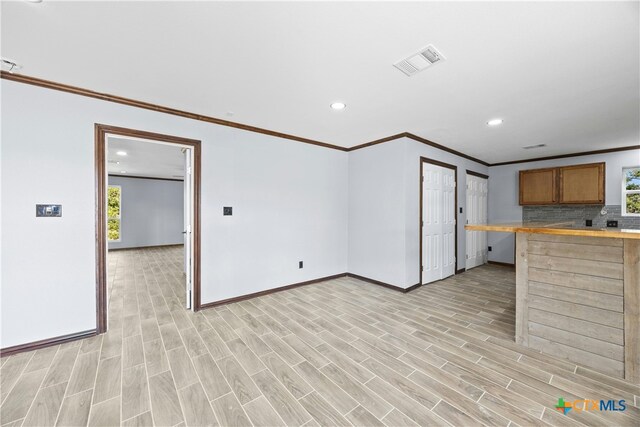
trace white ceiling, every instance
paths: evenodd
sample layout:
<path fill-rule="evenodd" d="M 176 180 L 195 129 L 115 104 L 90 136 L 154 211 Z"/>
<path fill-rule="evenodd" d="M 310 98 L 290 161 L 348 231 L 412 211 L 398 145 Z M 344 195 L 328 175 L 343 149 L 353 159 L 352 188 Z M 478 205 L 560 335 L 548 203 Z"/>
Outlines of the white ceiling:
<path fill-rule="evenodd" d="M 109 174 L 128 176 L 135 176 L 176 179 L 183 179 L 185 162 L 181 148 L 177 146 L 116 137 L 107 137 L 107 169 Z M 118 150 L 125 152 L 126 156 L 117 155 Z"/>
<path fill-rule="evenodd" d="M 55 2 L 47 0 L 39 4 L 24 2 L 2 2 L 2 54 L 23 64 L 23 74 L 274 130 L 347 147 L 407 131 L 492 163 L 503 161 L 633 145 L 640 141 L 640 31 L 638 2 L 381 2 Z M 429 44 L 435 45 L 448 60 L 410 78 L 391 65 Z M 328 108 L 333 101 L 344 101 L 348 107 L 339 113 Z M 489 129 L 485 121 L 497 117 L 504 118 L 504 125 Z M 521 147 L 543 143 L 549 146 L 529 151 Z"/>

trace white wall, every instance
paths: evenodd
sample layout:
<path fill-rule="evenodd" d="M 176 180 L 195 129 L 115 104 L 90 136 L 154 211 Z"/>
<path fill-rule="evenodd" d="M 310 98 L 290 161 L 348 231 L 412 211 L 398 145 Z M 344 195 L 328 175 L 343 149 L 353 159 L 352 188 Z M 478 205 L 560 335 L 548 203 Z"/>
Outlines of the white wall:
<path fill-rule="evenodd" d="M 2 80 L 2 121 L 1 196 L 2 200 L 1 325 L 0 348 L 95 328 L 95 253 L 94 124 L 101 123 L 202 140 L 202 303 L 341 273 L 347 272 L 347 153 L 88 98 Z M 35 203 L 62 203 L 63 218 L 35 218 Z M 222 206 L 234 206 L 234 216 L 222 217 Z M 298 269 L 298 260 L 304 260 L 305 269 Z"/>
<path fill-rule="evenodd" d="M 466 169 L 487 175 L 488 167 L 407 138 L 393 141 L 350 152 L 349 163 L 349 272 L 404 288 L 420 283 L 420 224 L 420 156 L 455 165 L 458 169 L 458 208 L 463 207 L 463 214 L 458 213 L 457 236 L 457 269 L 465 268 L 466 241 L 464 229 L 466 208 Z"/>
<path fill-rule="evenodd" d="M 121 228 L 120 241 L 108 243 L 109 249 L 116 249 L 177 244 L 183 244 L 184 214 L 184 183 L 179 181 L 133 178 L 114 176 L 108 176 L 108 184 L 121 186 Z"/>
<path fill-rule="evenodd" d="M 489 223 L 517 222 L 522 220 L 522 208 L 519 204 L 519 171 L 521 170 L 601 162 L 606 162 L 606 176 L 605 205 L 621 205 L 622 171 L 623 167 L 640 165 L 640 150 L 630 150 L 610 153 L 514 164 L 489 167 Z M 492 247 L 492 252 L 489 252 L 489 260 L 510 263 L 514 263 L 514 251 L 515 239 L 512 233 L 488 232 L 488 245 Z M 628 145 L 633 145 L 637 141 L 631 141 Z"/>
<path fill-rule="evenodd" d="M 401 287 L 406 287 L 405 256 L 405 202 L 404 179 L 404 141 L 396 140 L 354 151 L 349 153 L 349 272 Z"/>

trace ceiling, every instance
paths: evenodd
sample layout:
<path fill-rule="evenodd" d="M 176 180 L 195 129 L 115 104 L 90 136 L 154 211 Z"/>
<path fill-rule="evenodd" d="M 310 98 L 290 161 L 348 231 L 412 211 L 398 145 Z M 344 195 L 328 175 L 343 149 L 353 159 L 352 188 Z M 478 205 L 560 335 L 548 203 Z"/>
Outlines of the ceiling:
<path fill-rule="evenodd" d="M 107 167 L 108 173 L 117 175 L 175 179 L 183 179 L 185 166 L 184 156 L 180 147 L 176 146 L 117 137 L 107 137 Z M 127 154 L 123 156 L 116 154 L 120 151 Z"/>
<path fill-rule="evenodd" d="M 348 147 L 407 131 L 490 163 L 634 145 L 640 141 L 640 31 L 638 2 L 193 2 L 44 2 L 37 4 L 22 1 L 2 3 L 2 56 L 14 59 L 23 65 L 23 74 Z M 432 43 L 447 60 L 409 78 L 391 65 Z M 330 110 L 329 105 L 337 100 L 348 104 L 344 111 Z M 487 127 L 487 120 L 498 117 L 505 120 L 501 126 Z M 524 150 L 522 146 L 548 144 L 543 148 Z"/>

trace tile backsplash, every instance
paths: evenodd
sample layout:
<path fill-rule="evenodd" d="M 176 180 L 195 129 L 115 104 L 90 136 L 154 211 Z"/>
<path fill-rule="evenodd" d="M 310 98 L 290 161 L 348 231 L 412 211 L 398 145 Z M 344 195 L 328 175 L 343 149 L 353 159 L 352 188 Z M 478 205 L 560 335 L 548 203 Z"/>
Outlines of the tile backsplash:
<path fill-rule="evenodd" d="M 635 217 L 621 216 L 621 205 L 608 205 L 603 207 L 607 210 L 607 215 L 601 215 L 602 206 L 584 205 L 556 205 L 554 206 L 523 206 L 523 222 L 536 222 L 573 221 L 575 226 L 585 226 L 585 220 L 592 219 L 594 228 L 606 228 L 606 220 L 617 220 L 619 228 L 634 229 L 640 229 L 640 217 Z"/>

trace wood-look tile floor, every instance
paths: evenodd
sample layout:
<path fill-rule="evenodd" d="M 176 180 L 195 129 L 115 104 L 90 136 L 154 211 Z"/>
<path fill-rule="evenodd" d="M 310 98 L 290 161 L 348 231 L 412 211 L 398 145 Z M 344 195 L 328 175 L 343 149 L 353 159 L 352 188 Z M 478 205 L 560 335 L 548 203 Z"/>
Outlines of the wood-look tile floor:
<path fill-rule="evenodd" d="M 185 311 L 181 248 L 115 251 L 109 254 L 110 282 L 110 328 L 107 334 L 59 346 L 2 358 L 0 424 L 15 426 L 78 425 L 175 426 L 180 425 L 265 426 L 359 425 L 363 426 L 470 425 L 610 425 L 640 426 L 639 394 L 640 387 L 514 344 L 514 272 L 503 267 L 485 266 L 405 294 L 349 278 L 341 278 L 195 313 Z M 626 412 L 572 411 L 566 416 L 553 408 L 560 396 L 569 401 L 579 398 L 627 400 Z"/>

